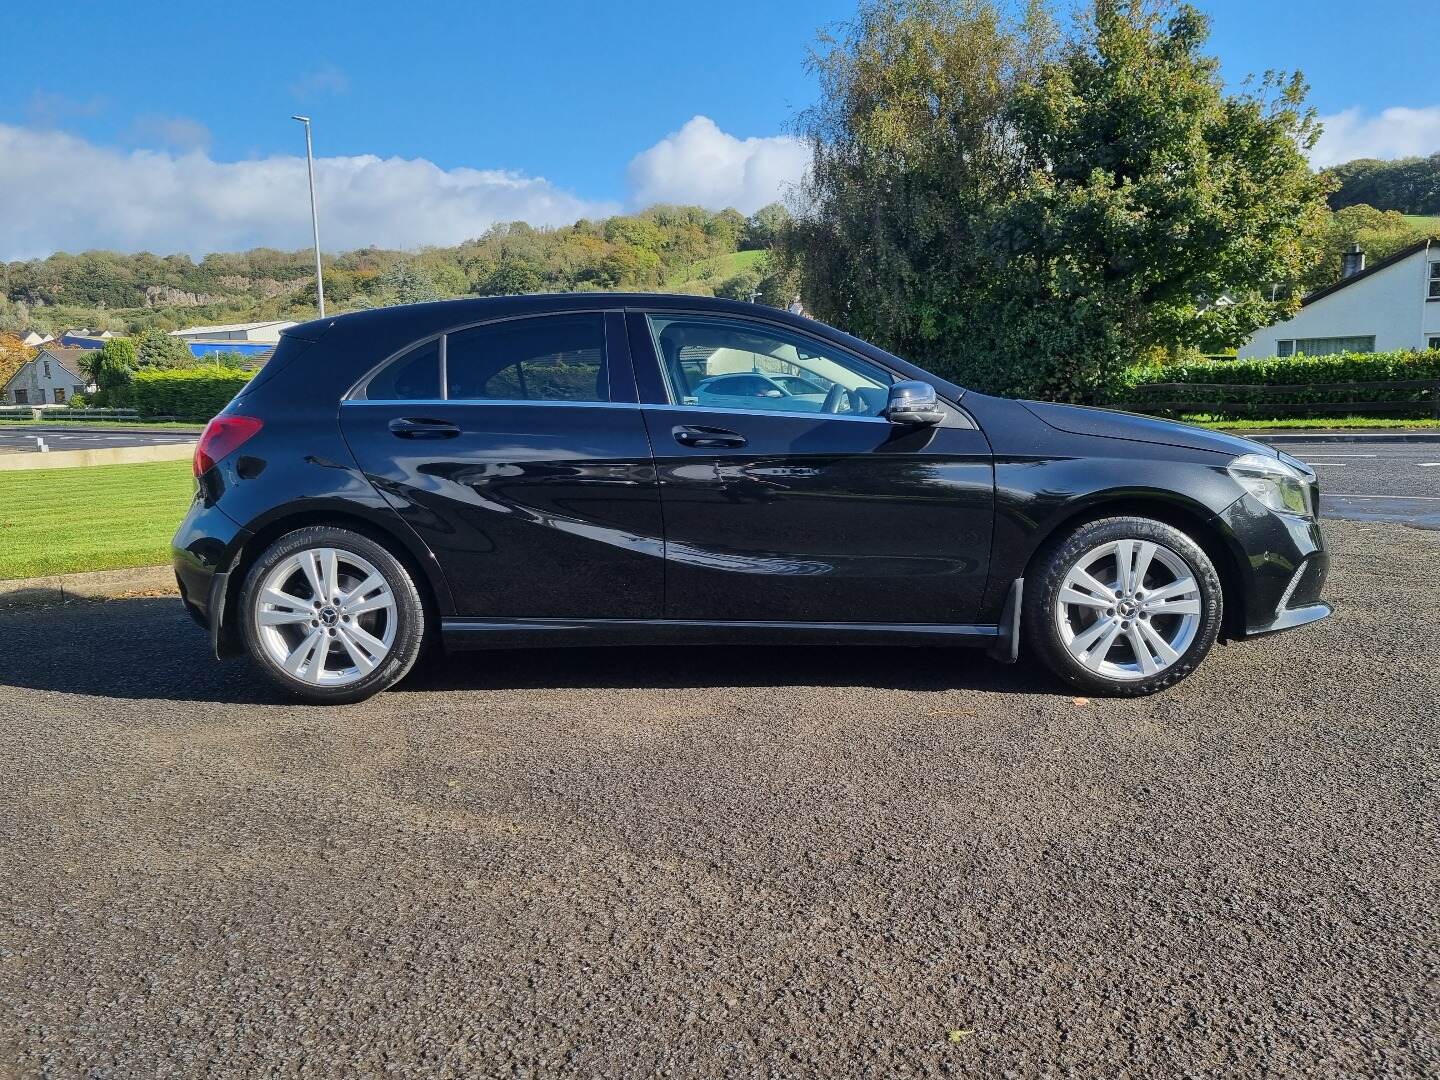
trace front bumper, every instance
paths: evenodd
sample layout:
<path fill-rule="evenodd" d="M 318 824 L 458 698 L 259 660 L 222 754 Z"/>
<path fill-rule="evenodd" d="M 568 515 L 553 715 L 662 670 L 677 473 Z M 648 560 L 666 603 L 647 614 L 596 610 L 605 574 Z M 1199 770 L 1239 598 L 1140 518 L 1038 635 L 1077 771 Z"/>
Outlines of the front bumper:
<path fill-rule="evenodd" d="M 218 657 L 226 650 L 223 629 L 224 604 L 228 591 L 229 575 L 235 564 L 237 556 L 250 534 L 216 507 L 197 497 L 181 523 L 172 541 L 172 557 L 182 601 L 189 613 L 209 634 L 212 649 Z"/>
<path fill-rule="evenodd" d="M 1296 628 L 1328 617 L 1333 608 L 1320 599 L 1330 563 L 1320 522 L 1272 512 L 1246 494 L 1218 517 L 1234 540 L 1244 599 L 1243 609 L 1231 626 L 1237 637 L 1249 637 Z"/>

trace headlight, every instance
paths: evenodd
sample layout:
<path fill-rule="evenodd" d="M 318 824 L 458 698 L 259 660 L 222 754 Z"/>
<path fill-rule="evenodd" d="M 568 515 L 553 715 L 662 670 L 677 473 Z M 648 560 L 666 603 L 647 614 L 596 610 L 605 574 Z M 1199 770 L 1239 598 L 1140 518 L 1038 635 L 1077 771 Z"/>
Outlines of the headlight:
<path fill-rule="evenodd" d="M 1258 454 L 1250 454 L 1234 459 L 1227 468 L 1229 475 L 1255 499 L 1273 511 L 1309 517 L 1315 516 L 1310 497 L 1310 478 L 1296 468 L 1277 459 Z"/>

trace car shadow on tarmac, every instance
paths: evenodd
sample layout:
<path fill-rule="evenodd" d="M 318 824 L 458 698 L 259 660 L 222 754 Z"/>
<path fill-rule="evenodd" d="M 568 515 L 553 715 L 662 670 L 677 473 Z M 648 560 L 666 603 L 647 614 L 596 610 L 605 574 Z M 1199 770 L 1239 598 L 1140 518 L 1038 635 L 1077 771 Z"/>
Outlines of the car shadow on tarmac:
<path fill-rule="evenodd" d="M 398 694 L 509 689 L 580 688 L 650 689 L 769 686 L 864 687 L 919 691 L 966 689 L 998 693 L 1062 692 L 1061 686 L 1029 665 L 1001 665 L 988 659 L 983 650 L 964 648 L 841 646 L 690 646 L 574 648 L 478 651 L 428 657 L 391 693 Z M 293 701 L 258 674 L 244 657 L 217 662 L 209 653 L 206 638 L 171 597 L 73 603 L 0 615 L 0 686 L 126 699 L 156 699 L 268 705 Z"/>

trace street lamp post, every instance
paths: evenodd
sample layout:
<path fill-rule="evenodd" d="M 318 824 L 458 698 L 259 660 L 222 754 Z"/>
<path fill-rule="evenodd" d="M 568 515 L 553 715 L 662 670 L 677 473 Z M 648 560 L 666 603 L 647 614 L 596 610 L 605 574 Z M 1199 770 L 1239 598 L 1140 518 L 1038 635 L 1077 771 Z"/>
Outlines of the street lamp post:
<path fill-rule="evenodd" d="M 302 123 L 305 129 L 307 170 L 308 174 L 316 275 L 316 287 L 318 314 L 322 319 L 325 315 L 325 304 L 323 286 L 323 275 L 318 227 L 318 216 L 316 205 L 311 128 L 310 117 L 295 115 L 291 118 Z"/>

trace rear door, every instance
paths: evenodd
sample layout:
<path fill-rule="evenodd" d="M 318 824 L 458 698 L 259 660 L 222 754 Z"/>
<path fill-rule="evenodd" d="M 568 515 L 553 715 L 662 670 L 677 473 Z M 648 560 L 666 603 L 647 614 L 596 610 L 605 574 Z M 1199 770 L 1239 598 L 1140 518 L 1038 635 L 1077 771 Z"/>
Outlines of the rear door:
<path fill-rule="evenodd" d="M 638 407 L 622 313 L 582 311 L 509 319 L 455 329 L 411 347 L 370 377 L 341 407 L 342 430 L 364 473 L 429 546 L 441 565 L 462 617 L 659 618 L 663 607 L 663 545 L 658 490 L 646 429 Z"/>
<path fill-rule="evenodd" d="M 994 513 L 993 461 L 988 441 L 961 410 L 951 407 L 944 423 L 934 427 L 895 426 L 881 416 L 894 374 L 836 344 L 780 325 L 726 315 L 657 312 L 630 314 L 632 349 L 660 479 L 666 538 L 666 618 L 689 620 L 965 624 L 977 621 L 987 575 Z M 775 389 L 752 402 L 706 391 L 738 374 Z"/>

